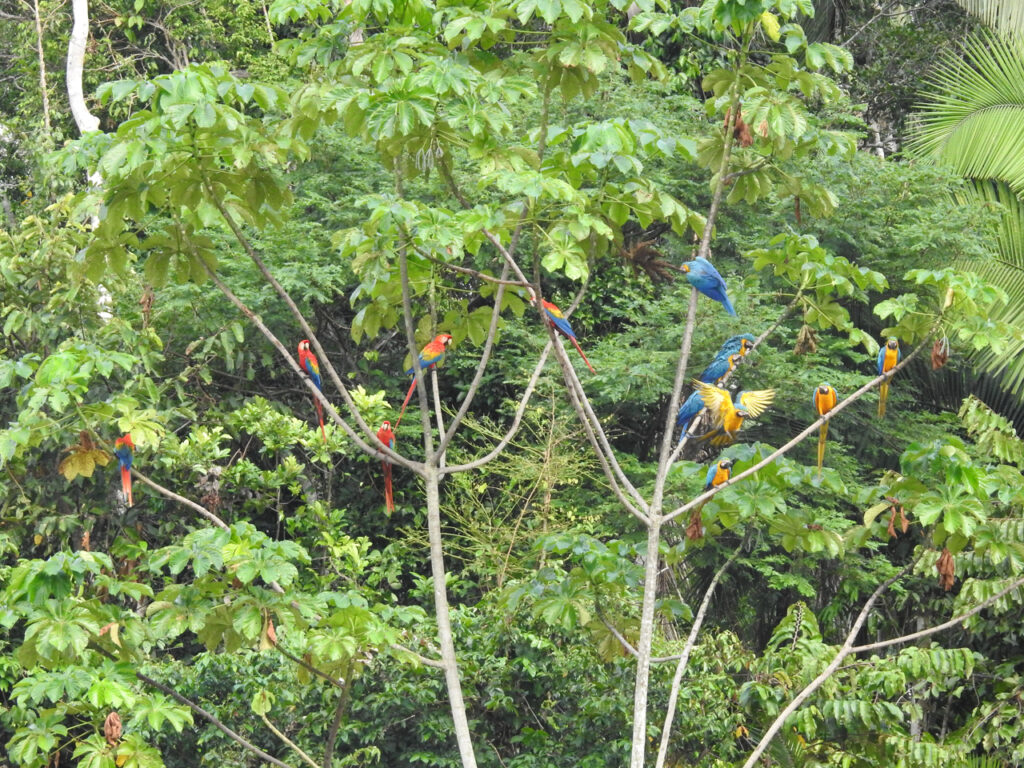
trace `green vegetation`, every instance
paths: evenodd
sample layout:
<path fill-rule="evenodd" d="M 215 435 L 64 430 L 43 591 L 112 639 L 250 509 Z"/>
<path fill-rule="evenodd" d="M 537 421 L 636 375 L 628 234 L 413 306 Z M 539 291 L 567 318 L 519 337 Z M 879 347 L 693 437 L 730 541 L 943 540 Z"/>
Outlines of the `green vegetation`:
<path fill-rule="evenodd" d="M 2 9 L 14 33 L 1 50 L 13 87 L 0 98 L 3 225 L 0 229 L 0 626 L 0 738 L 10 765 L 145 768 L 207 765 L 424 766 L 1010 766 L 1024 762 L 1024 671 L 1019 622 L 1024 576 L 1024 443 L 1017 437 L 1020 385 L 1018 166 L 969 159 L 967 148 L 1007 142 L 1020 118 L 1009 109 L 972 134 L 943 138 L 952 105 L 980 112 L 1005 95 L 1006 43 L 985 35 L 966 42 L 974 77 L 935 96 L 923 119 L 909 114 L 904 96 L 853 103 L 884 75 L 928 58 L 940 37 L 949 53 L 934 82 L 959 75 L 953 8 L 919 30 L 859 5 L 845 24 L 804 0 L 710 0 L 694 8 L 653 1 L 501 0 L 495 3 L 287 0 L 248 5 L 151 1 L 94 5 L 84 89 L 102 129 L 77 137 L 62 78 L 68 27 L 49 0 Z M 759 341 L 721 387 L 775 391 L 768 412 L 748 418 L 725 449 L 676 431 L 676 412 L 725 339 L 744 332 Z M 415 354 L 440 333 L 453 337 L 443 363 L 418 379 L 392 452 L 375 438 L 383 420 L 395 426 Z M 690 287 L 679 266 L 701 255 L 724 276 L 737 319 Z M 829 419 L 824 470 L 816 471 L 819 419 L 811 393 L 826 380 L 840 393 Z M 914 160 L 876 155 L 881 125 L 915 129 Z M 561 306 L 596 372 L 553 330 L 534 295 Z M 114 440 L 129 433 L 134 443 L 132 502 L 123 491 Z M 889 380 L 875 374 L 880 342 L 896 336 L 903 359 Z M 734 460 L 730 482 L 704 493 L 707 468 L 724 457 Z M 298 365 L 301 338 L 317 353 L 322 392 Z M 966 166 L 947 168 L 925 158 L 953 142 Z M 382 460 L 393 463 L 395 512 L 385 510 Z M 864 50 L 893 57 L 884 68 L 858 58 Z M 889 385 L 886 418 L 876 416 L 880 384 Z"/>

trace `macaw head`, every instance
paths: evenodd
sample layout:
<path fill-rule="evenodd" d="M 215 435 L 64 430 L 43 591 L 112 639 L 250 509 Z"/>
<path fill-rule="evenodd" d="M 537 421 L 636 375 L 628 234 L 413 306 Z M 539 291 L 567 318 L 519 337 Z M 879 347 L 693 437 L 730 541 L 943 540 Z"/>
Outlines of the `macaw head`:
<path fill-rule="evenodd" d="M 743 419 L 749 416 L 749 413 L 745 407 L 745 406 L 740 405 L 735 407 L 735 413 L 739 418 Z"/>
<path fill-rule="evenodd" d="M 894 350 L 898 349 L 898 339 L 895 337 L 889 337 L 885 345 L 890 349 Z"/>
<path fill-rule="evenodd" d="M 310 344 L 308 340 L 304 339 L 299 342 L 298 347 L 298 355 L 301 360 L 305 355 L 305 354 L 309 354 Z"/>
<path fill-rule="evenodd" d="M 391 426 L 391 425 L 390 421 L 386 420 L 384 421 L 383 421 L 381 426 L 379 431 L 390 430 Z"/>
<path fill-rule="evenodd" d="M 744 338 L 740 340 L 739 355 L 744 356 L 750 352 L 753 349 L 754 343 L 748 339 Z"/>
<path fill-rule="evenodd" d="M 719 461 L 719 467 L 726 470 L 731 469 L 734 463 L 734 460 L 730 458 L 726 458 Z"/>
<path fill-rule="evenodd" d="M 689 273 L 691 270 L 690 263 L 688 262 L 684 262 L 681 266 L 680 268 L 683 273 Z"/>
<path fill-rule="evenodd" d="M 449 334 L 440 334 L 435 337 L 435 341 L 442 343 L 446 349 L 451 343 L 453 337 Z"/>
<path fill-rule="evenodd" d="M 823 396 L 827 396 L 832 388 L 828 382 L 826 382 L 821 384 L 818 388 L 818 393 Z"/>

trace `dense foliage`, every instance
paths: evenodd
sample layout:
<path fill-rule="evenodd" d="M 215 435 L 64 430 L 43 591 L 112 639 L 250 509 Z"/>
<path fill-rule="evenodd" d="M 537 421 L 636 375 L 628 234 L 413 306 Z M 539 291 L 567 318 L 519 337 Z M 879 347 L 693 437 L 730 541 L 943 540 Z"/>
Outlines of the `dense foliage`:
<path fill-rule="evenodd" d="M 69 19 L 50 1 L 0 4 L 13 32 L 0 51 L 12 84 L 0 99 L 3 226 L 0 230 L 0 595 L 0 735 L 12 766 L 370 765 L 490 766 L 725 765 L 1014 765 L 1024 762 L 1024 675 L 1019 616 L 1024 560 L 1024 448 L 1012 421 L 987 405 L 969 356 L 1007 356 L 1024 338 L 1006 318 L 1007 292 L 979 277 L 1005 239 L 1004 213 L 952 170 L 874 153 L 903 129 L 919 67 L 960 18 L 952 7 L 922 29 L 867 15 L 872 32 L 846 49 L 840 19 L 823 28 L 808 1 L 710 0 L 694 8 L 665 2 L 506 0 L 494 3 L 280 0 L 271 4 L 95 3 L 85 85 L 102 130 L 77 138 L 61 80 Z M 765 334 L 723 387 L 775 391 L 773 405 L 724 449 L 673 433 L 677 407 L 728 336 Z M 391 455 L 373 438 L 385 418 L 395 424 L 415 351 L 441 332 L 454 337 L 444 362 L 415 388 Z M 713 256 L 739 317 L 692 290 L 679 267 L 697 254 Z M 819 473 L 813 389 L 826 380 L 846 399 L 828 424 L 824 469 Z M 877 417 L 876 355 L 890 335 L 903 346 L 884 420 Z M 561 306 L 596 373 L 548 326 L 532 295 Z M 310 337 L 320 358 L 326 429 L 316 424 L 315 389 L 293 354 Z M 126 433 L 135 441 L 133 504 L 123 492 L 113 443 Z M 708 466 L 727 456 L 736 479 L 696 507 Z M 386 513 L 381 460 L 393 459 L 396 510 Z M 885 94 L 873 84 L 901 72 Z"/>

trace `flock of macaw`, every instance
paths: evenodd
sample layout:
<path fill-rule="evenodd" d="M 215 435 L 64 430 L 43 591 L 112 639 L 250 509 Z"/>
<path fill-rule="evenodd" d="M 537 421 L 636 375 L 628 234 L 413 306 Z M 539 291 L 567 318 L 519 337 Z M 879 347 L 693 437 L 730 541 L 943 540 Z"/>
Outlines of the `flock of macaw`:
<path fill-rule="evenodd" d="M 775 396 L 775 389 L 741 391 L 734 395 L 719 385 L 754 347 L 757 341 L 751 334 L 740 334 L 731 337 L 724 342 L 713 360 L 693 382 L 695 388 L 678 410 L 679 442 L 692 437 L 715 446 L 726 446 L 734 443 L 746 418 L 756 418 L 770 406 Z M 735 317 L 736 313 L 729 299 L 725 282 L 713 265 L 704 258 L 698 257 L 680 266 L 687 281 L 702 294 L 720 303 L 728 314 Z M 596 373 L 586 356 L 565 316 L 554 303 L 541 299 L 541 305 L 550 327 L 572 342 L 590 371 Z M 123 495 L 132 507 L 131 474 L 134 446 L 129 433 L 115 440 L 115 454 L 119 460 Z M 451 334 L 438 334 L 422 348 L 418 357 L 420 371 L 425 372 L 441 364 L 452 341 Z M 298 343 L 298 364 L 320 391 L 323 387 L 318 362 L 308 340 L 304 339 Z M 731 477 L 733 459 L 724 458 L 711 464 L 707 472 L 704 488 L 705 492 L 726 483 Z M 902 360 L 897 338 L 891 337 L 879 351 L 877 358 L 877 371 L 879 375 L 890 371 Z M 815 389 L 812 399 L 814 408 L 820 418 L 830 412 L 838 402 L 837 391 L 826 382 Z M 394 509 L 391 462 L 382 457 L 386 509 L 389 515 Z M 708 431 L 698 436 L 691 434 L 689 428 L 705 408 L 709 412 L 711 424 Z M 378 440 L 393 451 L 395 444 L 395 433 L 389 421 L 384 421 L 377 433 Z M 822 472 L 828 426 L 827 420 L 820 428 L 817 456 L 818 474 Z M 412 379 L 395 424 L 398 428 L 417 381 L 414 365 L 405 371 Z M 884 418 L 889 379 L 880 384 L 878 418 Z M 324 444 L 326 439 L 322 406 L 318 398 L 313 398 Z M 691 524 L 699 529 L 701 504 L 695 508 Z M 532 290 L 529 298 L 536 303 Z"/>

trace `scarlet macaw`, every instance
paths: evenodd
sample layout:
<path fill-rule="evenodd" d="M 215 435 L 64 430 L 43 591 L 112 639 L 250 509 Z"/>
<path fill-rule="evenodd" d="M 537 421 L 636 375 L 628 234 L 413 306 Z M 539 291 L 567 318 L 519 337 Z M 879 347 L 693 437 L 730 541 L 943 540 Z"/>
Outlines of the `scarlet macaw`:
<path fill-rule="evenodd" d="M 135 447 L 129 432 L 123 436 L 116 439 L 114 453 L 119 462 L 122 486 L 122 491 L 127 501 L 128 508 L 133 506 L 132 488 L 131 479 L 131 469 L 133 461 L 133 452 Z"/>
<path fill-rule="evenodd" d="M 318 361 L 314 353 L 310 351 L 310 345 L 309 341 L 305 339 L 299 342 L 298 349 L 298 357 L 300 366 L 310 377 L 318 390 L 322 390 L 322 382 L 319 370 Z M 324 444 L 326 444 L 326 436 L 323 417 L 322 406 L 318 398 L 314 397 L 314 402 L 322 434 Z"/>
<path fill-rule="evenodd" d="M 596 372 L 586 357 L 579 343 L 575 334 L 560 309 L 554 304 L 546 300 L 542 299 L 542 306 L 551 325 L 560 333 L 571 341 L 592 373 Z"/>
<path fill-rule="evenodd" d="M 421 370 L 425 372 L 430 369 L 434 368 L 444 360 L 447 348 L 452 340 L 452 336 L 448 334 L 439 334 L 424 346 L 419 355 L 419 362 Z M 402 406 L 395 428 L 397 429 L 416 384 L 416 380 L 414 376 Z M 414 375 L 415 367 L 410 367 L 405 373 L 409 375 Z"/>
<path fill-rule="evenodd" d="M 890 337 L 885 344 L 879 351 L 877 358 L 877 371 L 880 375 L 893 369 L 901 361 L 901 352 L 896 337 Z M 878 418 L 884 418 L 889 385 L 887 378 L 879 387 L 880 398 L 878 408 Z"/>
<path fill-rule="evenodd" d="M 385 496 L 386 510 L 389 515 L 394 511 L 394 505 L 392 481 L 392 465 L 388 459 L 384 456 L 382 463 L 385 485 Z M 395 436 L 389 421 L 385 420 L 381 426 L 377 433 L 377 437 L 383 444 L 394 450 L 395 442 Z"/>
<path fill-rule="evenodd" d="M 736 313 L 728 297 L 725 282 L 713 265 L 703 257 L 698 257 L 691 261 L 683 263 L 681 267 L 689 283 L 701 293 L 721 303 L 729 315 L 736 317 Z"/>
<path fill-rule="evenodd" d="M 739 352 L 735 354 L 731 354 L 726 357 L 719 356 L 715 358 L 711 364 L 704 369 L 697 379 L 703 382 L 713 384 L 717 384 L 725 375 L 732 371 L 743 357 Z"/>
<path fill-rule="evenodd" d="M 834 408 L 838 400 L 837 392 L 826 382 L 816 388 L 813 397 L 813 404 L 819 416 L 823 416 Z M 821 475 L 825 450 L 825 445 L 828 428 L 827 421 L 820 426 L 817 460 L 818 475 Z"/>
<path fill-rule="evenodd" d="M 701 397 L 711 413 L 714 421 L 714 429 L 702 436 L 700 440 L 709 440 L 713 445 L 720 446 L 732 444 L 746 417 L 756 418 L 770 405 L 774 398 L 775 393 L 774 389 L 741 392 L 737 394 L 735 406 L 729 391 L 703 382 L 693 381 Z"/>

